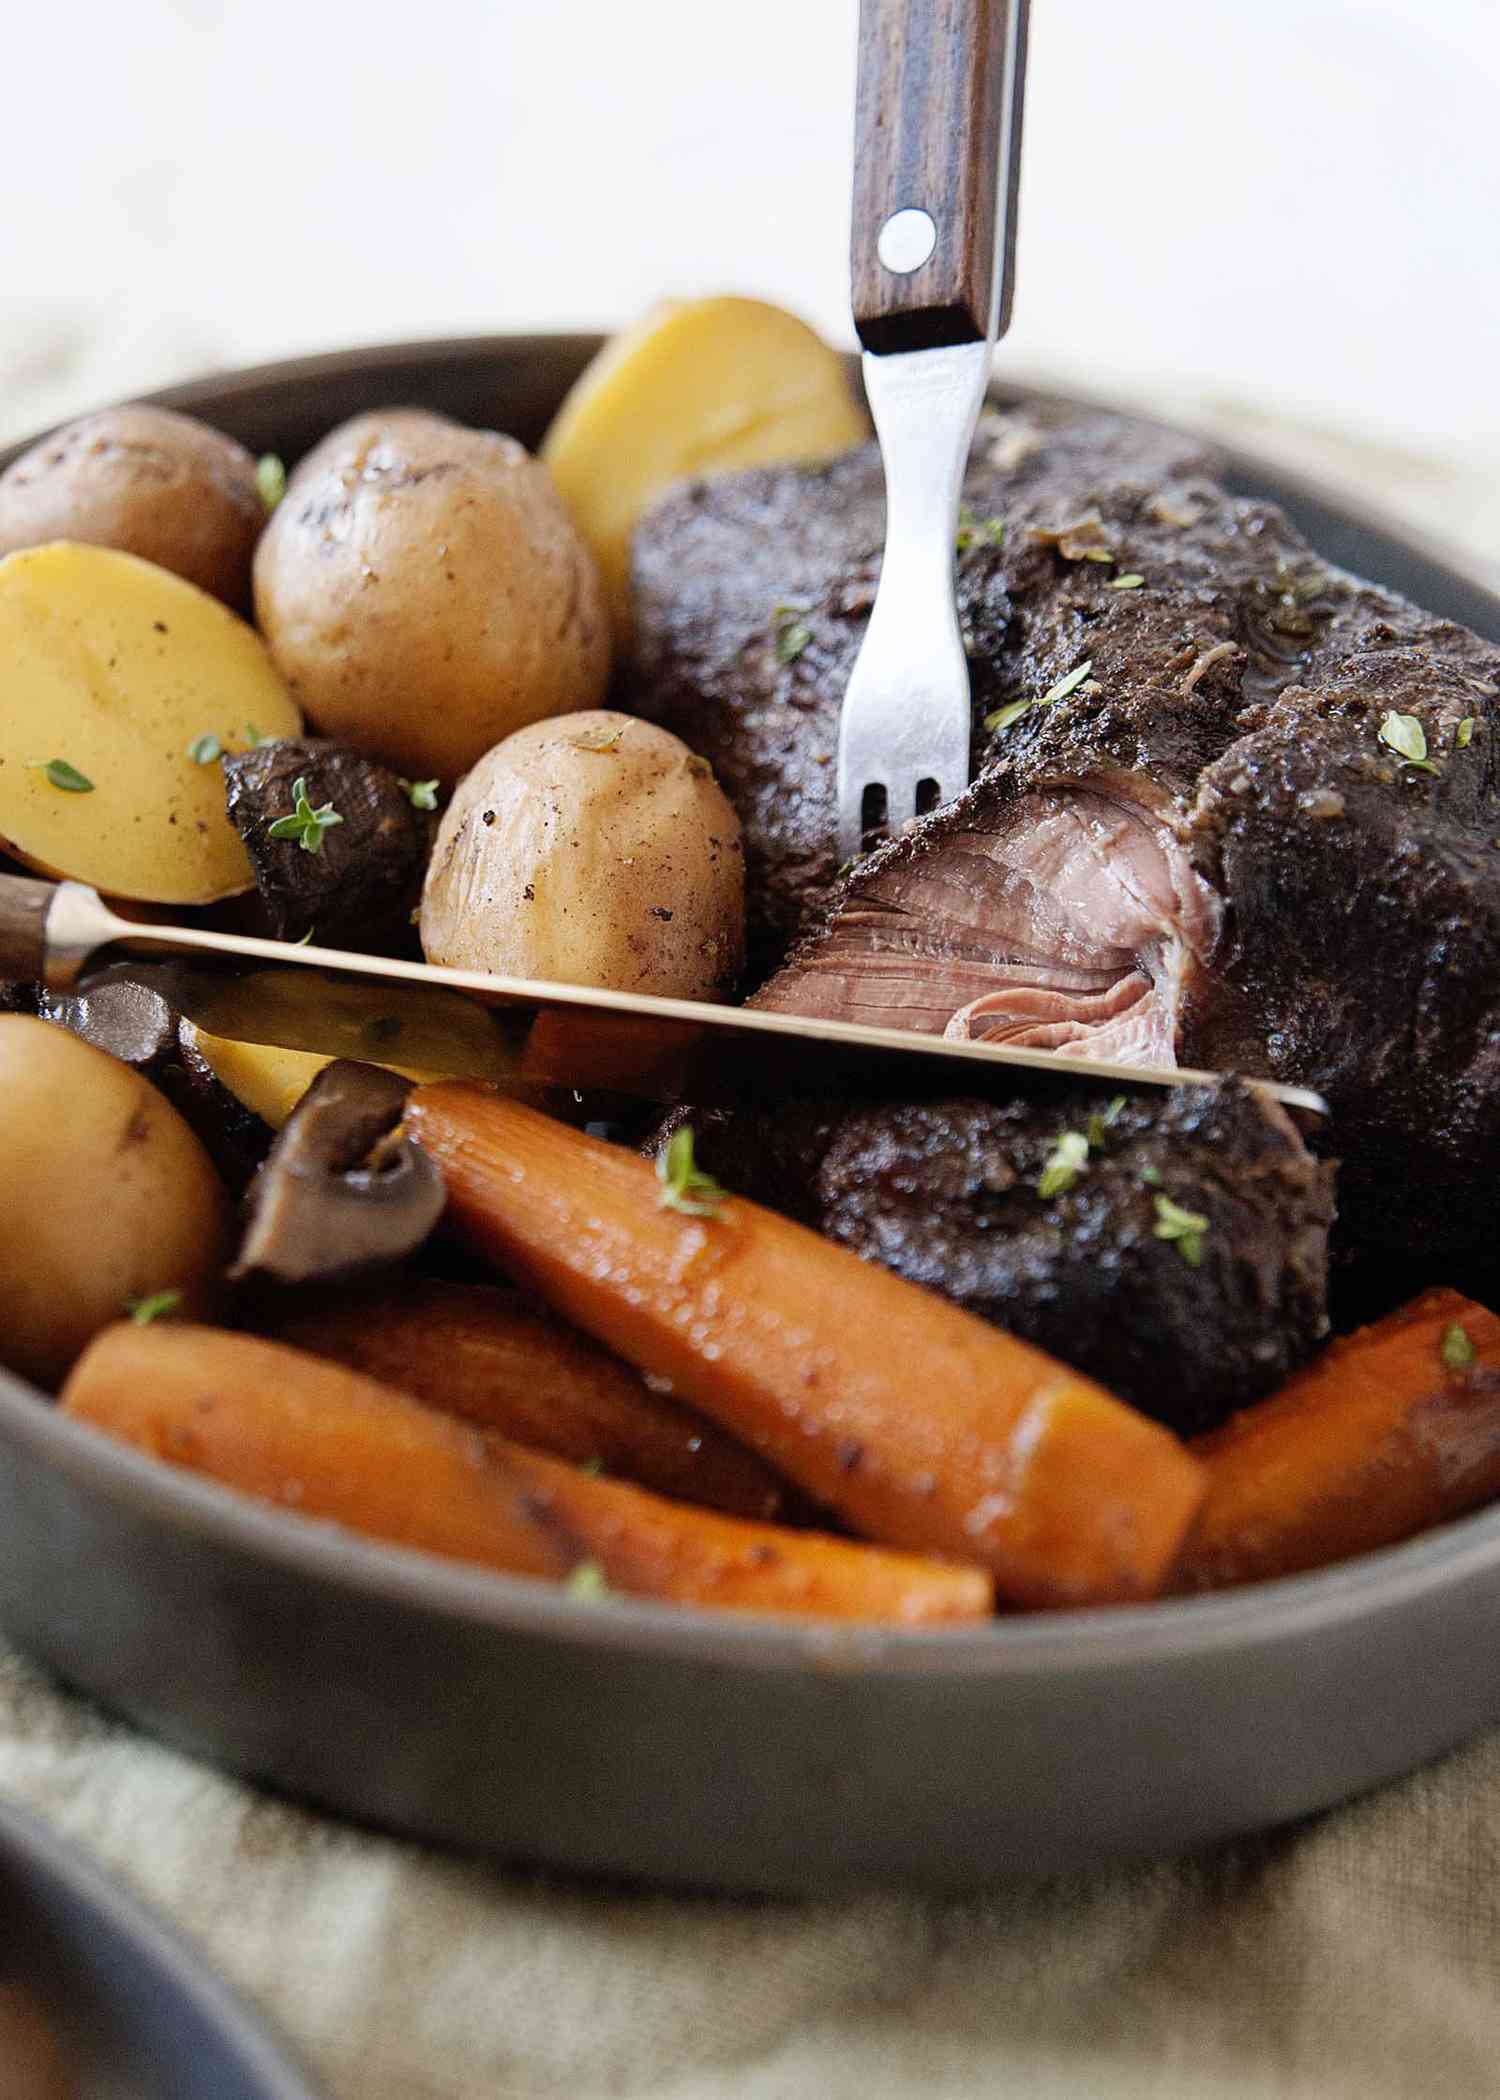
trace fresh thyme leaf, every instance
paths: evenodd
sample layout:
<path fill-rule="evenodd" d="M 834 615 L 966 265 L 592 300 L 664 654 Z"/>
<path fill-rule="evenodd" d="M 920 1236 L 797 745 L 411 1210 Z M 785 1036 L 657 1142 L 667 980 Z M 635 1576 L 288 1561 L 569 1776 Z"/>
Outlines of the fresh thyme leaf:
<path fill-rule="evenodd" d="M 1203 1238 L 1209 1227 L 1209 1219 L 1202 1214 L 1185 1209 L 1167 1195 L 1159 1193 L 1153 1198 L 1156 1217 L 1154 1236 L 1165 1241 L 1175 1242 L 1183 1259 L 1194 1269 L 1201 1264 L 1203 1252 Z"/>
<path fill-rule="evenodd" d="M 609 752 L 617 747 L 624 733 L 626 723 L 620 722 L 612 726 L 603 724 L 581 732 L 571 739 L 576 748 L 596 752 Z"/>
<path fill-rule="evenodd" d="M 580 1462 L 579 1470 L 590 1477 L 601 1477 L 605 1471 L 604 1460 L 599 1455 L 594 1455 Z"/>
<path fill-rule="evenodd" d="M 413 807 L 421 811 L 434 811 L 437 806 L 437 792 L 440 782 L 436 779 L 416 781 L 398 777 L 398 783 L 406 794 Z"/>
<path fill-rule="evenodd" d="M 776 606 L 773 612 L 773 622 L 775 634 L 775 652 L 778 663 L 785 665 L 795 661 L 811 642 L 813 632 L 801 615 L 805 608 L 797 605 L 785 604 Z"/>
<path fill-rule="evenodd" d="M 1446 1368 L 1455 1371 L 1465 1370 L 1474 1363 L 1476 1355 L 1474 1344 L 1462 1325 L 1455 1322 L 1446 1328 L 1441 1339 L 1440 1350 L 1441 1359 Z"/>
<path fill-rule="evenodd" d="M 276 736 L 263 733 L 255 723 L 251 722 L 246 724 L 246 735 L 249 742 L 254 748 L 270 744 L 281 740 Z"/>
<path fill-rule="evenodd" d="M 1038 1194 L 1046 1199 L 1069 1190 L 1088 1166 L 1089 1139 L 1079 1131 L 1066 1130 L 1059 1133 L 1036 1185 Z"/>
<path fill-rule="evenodd" d="M 1468 748 L 1472 741 L 1476 725 L 1476 719 L 1471 716 L 1461 720 L 1458 725 L 1456 735 L 1457 748 Z"/>
<path fill-rule="evenodd" d="M 563 1584 L 566 1593 L 575 1600 L 588 1601 L 603 1599 L 612 1594 L 601 1566 L 597 1561 L 585 1560 L 575 1565 Z"/>
<path fill-rule="evenodd" d="M 1006 529 L 1004 521 L 996 516 L 981 518 L 969 505 L 960 505 L 956 542 L 957 550 L 962 553 L 979 544 L 996 548 L 1003 547 Z"/>
<path fill-rule="evenodd" d="M 1030 711 L 1036 703 L 1032 698 L 1023 698 L 1011 702 L 985 716 L 984 727 L 988 732 L 999 733 L 1008 728 Z"/>
<path fill-rule="evenodd" d="M 1379 740 L 1410 765 L 1436 772 L 1437 768 L 1429 761 L 1426 735 L 1421 721 L 1413 715 L 1388 711 L 1382 719 L 1379 730 Z"/>
<path fill-rule="evenodd" d="M 304 851 L 314 854 L 322 853 L 325 832 L 344 821 L 330 801 L 315 809 L 310 803 L 305 776 L 299 776 L 293 784 L 294 808 L 292 812 L 274 821 L 268 828 L 268 837 L 279 840 L 295 840 Z"/>
<path fill-rule="evenodd" d="M 285 495 L 287 486 L 287 474 L 284 464 L 278 455 L 268 453 L 258 460 L 256 471 L 257 486 L 267 512 L 274 511 Z"/>
<path fill-rule="evenodd" d="M 1149 1185 L 1156 1186 L 1161 1183 L 1161 1173 L 1155 1166 L 1149 1165 L 1141 1169 L 1141 1179 Z"/>
<path fill-rule="evenodd" d="M 55 758 L 45 762 L 35 762 L 35 769 L 42 771 L 44 776 L 53 787 L 66 792 L 85 793 L 94 791 L 95 783 L 65 759 Z"/>
<path fill-rule="evenodd" d="M 186 748 L 186 754 L 193 763 L 200 765 L 210 764 L 222 756 L 224 747 L 218 736 L 211 732 L 206 732 L 193 740 Z"/>
<path fill-rule="evenodd" d="M 315 926 L 310 926 L 305 933 L 290 945 L 306 945 L 311 944 L 315 930 Z"/>
<path fill-rule="evenodd" d="M 713 767 L 707 759 L 696 753 L 690 753 L 685 761 L 690 774 L 699 778 L 713 778 Z"/>
<path fill-rule="evenodd" d="M 697 1167 L 694 1156 L 694 1134 L 691 1126 L 684 1126 L 674 1132 L 666 1147 L 658 1154 L 656 1166 L 661 1188 L 659 1207 L 673 1209 L 685 1215 L 697 1217 L 716 1217 L 728 1193 L 709 1175 Z"/>
<path fill-rule="evenodd" d="M 1089 658 L 1053 685 L 1037 704 L 1043 706 L 1051 705 L 1071 694 L 1092 674 L 1093 661 Z"/>
<path fill-rule="evenodd" d="M 180 1308 L 182 1292 L 176 1288 L 168 1288 L 149 1295 L 129 1297 L 124 1301 L 124 1309 L 130 1320 L 137 1325 L 147 1325 L 158 1318 L 169 1316 Z"/>
<path fill-rule="evenodd" d="M 1107 587 L 1113 590 L 1133 590 L 1143 587 L 1146 580 L 1144 576 L 1135 572 L 1129 572 L 1110 580 Z"/>
<path fill-rule="evenodd" d="M 1106 1131 L 1116 1123 L 1126 1107 L 1126 1096 L 1120 1095 L 1112 1098 L 1102 1110 L 1095 1111 L 1090 1115 L 1086 1128 L 1087 1141 L 1091 1149 L 1097 1149 L 1102 1145 Z"/>

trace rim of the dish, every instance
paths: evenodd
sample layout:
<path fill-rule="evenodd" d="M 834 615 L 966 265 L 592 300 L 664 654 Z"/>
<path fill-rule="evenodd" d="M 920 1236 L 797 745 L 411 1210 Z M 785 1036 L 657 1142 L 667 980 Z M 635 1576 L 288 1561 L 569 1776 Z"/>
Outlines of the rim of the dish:
<path fill-rule="evenodd" d="M 396 1546 L 283 1510 L 153 1459 L 59 1413 L 42 1392 L 0 1368 L 0 1438 L 131 1513 L 338 1588 L 509 1634 L 542 1634 L 571 1645 L 773 1670 L 853 1670 L 891 1675 L 1025 1676 L 1180 1661 L 1183 1657 L 1266 1646 L 1393 1609 L 1494 1570 L 1500 1562 L 1500 1503 L 1410 1540 L 1318 1571 L 1217 1593 L 1133 1605 L 996 1618 L 980 1627 L 900 1628 L 734 1613 L 635 1599 L 576 1601 L 558 1586 Z M 532 356 L 582 364 L 604 338 L 588 332 L 420 339 L 315 353 L 192 380 L 139 398 L 210 417 L 268 390 L 394 368 L 431 368 Z M 1500 596 L 1485 566 L 1317 478 L 1209 438 L 1234 472 L 1272 492 L 1286 491 L 1442 570 L 1490 603 L 1500 639 Z M 1001 399 L 1045 398 L 1092 408 L 1112 407 L 1106 399 L 997 377 L 992 391 Z M 1 467 L 41 433 L 0 451 Z"/>
<path fill-rule="evenodd" d="M 43 1884 L 60 1893 L 87 1916 L 91 1930 L 130 1949 L 148 1965 L 161 1987 L 190 2008 L 232 2050 L 251 2090 L 265 2100 L 316 2100 L 315 2089 L 258 2017 L 171 1926 L 111 1878 L 107 1871 L 37 1816 L 8 1798 L 0 1798 L 0 1884 L 12 1878 L 23 1892 Z"/>

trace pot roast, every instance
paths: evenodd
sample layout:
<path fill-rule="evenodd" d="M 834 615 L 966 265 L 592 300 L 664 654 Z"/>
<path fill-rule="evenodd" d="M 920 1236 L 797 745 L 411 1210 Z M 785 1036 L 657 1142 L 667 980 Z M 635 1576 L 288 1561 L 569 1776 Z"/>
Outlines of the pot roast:
<path fill-rule="evenodd" d="M 872 447 L 820 469 L 768 469 L 679 489 L 646 520 L 636 538 L 640 700 L 709 757 L 745 825 L 758 1005 L 1155 1065 L 1203 1065 L 1315 1087 L 1333 1108 L 1318 1145 L 1343 1160 L 1339 1202 L 1347 1244 L 1457 1257 L 1490 1243 L 1500 1145 L 1500 797 L 1495 748 L 1500 647 L 1321 562 L 1275 506 L 1230 496 L 1203 446 L 1144 424 L 1041 405 L 983 422 L 967 475 L 960 541 L 960 609 L 974 692 L 973 783 L 966 793 L 841 872 L 836 866 L 833 764 L 839 700 L 873 599 L 884 523 L 880 460 Z"/>
<path fill-rule="evenodd" d="M 1285 1109 L 1240 1081 L 1112 1097 L 1098 1086 L 1040 1080 L 1008 1104 L 942 1099 L 921 1102 L 793 1103 L 770 1115 L 725 1112 L 696 1118 L 696 1157 L 716 1178 L 1050 1351 L 1183 1434 L 1206 1428 L 1275 1387 L 1326 1338 L 1327 1234 L 1333 1214 L 1333 1167 L 1310 1156 Z"/>

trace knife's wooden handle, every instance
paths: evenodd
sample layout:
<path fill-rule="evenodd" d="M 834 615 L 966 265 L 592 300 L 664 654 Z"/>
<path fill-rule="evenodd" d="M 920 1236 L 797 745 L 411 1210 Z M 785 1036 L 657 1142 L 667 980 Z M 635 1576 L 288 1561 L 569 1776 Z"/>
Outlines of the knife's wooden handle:
<path fill-rule="evenodd" d="M 23 981 L 41 980 L 45 974 L 47 914 L 58 889 L 55 884 L 16 877 L 0 877 L 0 979 Z"/>
<path fill-rule="evenodd" d="M 1009 318 L 1028 0 L 861 0 L 851 252 L 853 314 L 861 342 L 868 351 L 885 354 L 987 339 L 993 314 L 996 334 L 1003 334 Z M 883 233 L 896 213 L 926 213 L 933 230 L 930 253 L 913 268 L 891 268 L 881 255 Z M 906 256 L 921 252 L 923 228 L 912 219 Z M 901 245 L 886 237 L 887 254 L 896 255 Z"/>

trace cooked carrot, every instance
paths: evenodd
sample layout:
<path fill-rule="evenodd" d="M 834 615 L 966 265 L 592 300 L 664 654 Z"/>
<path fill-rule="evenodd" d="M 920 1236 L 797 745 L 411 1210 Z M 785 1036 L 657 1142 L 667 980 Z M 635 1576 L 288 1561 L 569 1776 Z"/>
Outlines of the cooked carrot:
<path fill-rule="evenodd" d="M 385 1294 L 344 1293 L 274 1318 L 274 1338 L 350 1367 L 452 1415 L 475 1422 L 533 1450 L 580 1463 L 595 1462 L 610 1476 L 727 1513 L 769 1521 L 799 1512 L 802 1501 L 762 1460 L 704 1418 L 649 1390 L 638 1372 L 535 1302 L 494 1287 L 420 1278 Z"/>
<path fill-rule="evenodd" d="M 740 1198 L 702 1205 L 713 1215 L 687 1215 L 663 1204 L 664 1187 L 651 1163 L 475 1086 L 441 1083 L 414 1092 L 404 1125 L 441 1163 L 449 1189 L 449 1217 L 466 1239 L 627 1360 L 660 1378 L 865 1536 L 896 1546 L 978 1561 L 992 1571 L 1003 1596 L 1028 1607 L 1150 1597 L 1166 1577 L 1203 1490 L 1202 1470 L 1169 1433 L 1042 1353 L 773 1213 Z"/>
<path fill-rule="evenodd" d="M 982 1618 L 992 1609 L 992 1586 L 982 1570 L 709 1513 L 589 1474 L 454 1421 L 345 1367 L 255 1337 L 187 1324 L 122 1325 L 103 1330 L 78 1361 L 60 1397 L 64 1412 L 160 1458 L 262 1498 L 405 1546 L 509 1571 L 562 1579 L 583 1570 L 606 1589 L 725 1608 L 910 1624 Z"/>
<path fill-rule="evenodd" d="M 1176 1586 L 1192 1590 L 1234 1585 L 1310 1569 L 1400 1541 L 1500 1495 L 1500 1319 L 1452 1290 L 1438 1289 L 1329 1348 L 1267 1400 L 1243 1411 L 1192 1446 L 1208 1467 L 1208 1493 L 1189 1536 Z"/>

